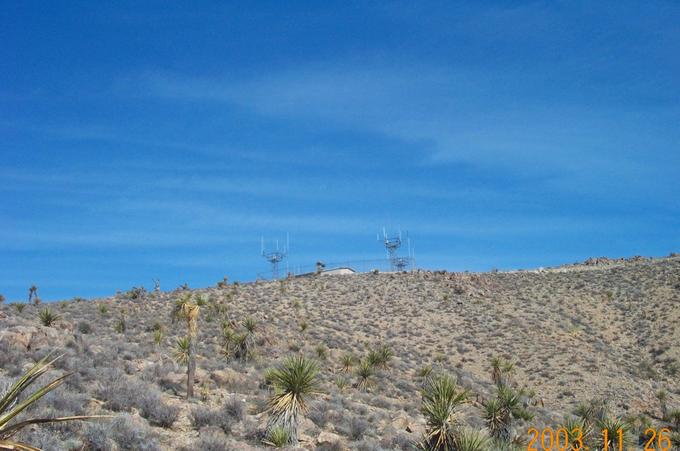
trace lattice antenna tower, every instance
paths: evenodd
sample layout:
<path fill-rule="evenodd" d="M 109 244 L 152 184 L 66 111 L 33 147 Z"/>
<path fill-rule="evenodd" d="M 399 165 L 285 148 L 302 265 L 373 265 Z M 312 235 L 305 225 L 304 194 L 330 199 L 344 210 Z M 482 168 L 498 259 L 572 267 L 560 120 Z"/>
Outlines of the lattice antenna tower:
<path fill-rule="evenodd" d="M 391 269 L 393 272 L 396 268 L 395 263 L 397 263 L 397 253 L 402 243 L 401 235 L 401 231 L 399 231 L 398 235 L 392 236 L 388 236 L 384 227 L 383 226 L 382 241 L 385 247 L 390 264 Z M 380 235 L 378 235 L 378 240 L 381 241 Z"/>
<path fill-rule="evenodd" d="M 289 246 L 289 235 L 287 234 L 285 247 L 282 249 L 279 248 L 279 241 L 275 239 L 275 245 L 274 249 L 269 250 L 265 249 L 264 239 L 265 238 L 261 237 L 261 255 L 271 264 L 272 272 L 272 279 L 275 280 L 279 279 L 279 265 L 283 260 L 287 258 L 288 254 Z"/>

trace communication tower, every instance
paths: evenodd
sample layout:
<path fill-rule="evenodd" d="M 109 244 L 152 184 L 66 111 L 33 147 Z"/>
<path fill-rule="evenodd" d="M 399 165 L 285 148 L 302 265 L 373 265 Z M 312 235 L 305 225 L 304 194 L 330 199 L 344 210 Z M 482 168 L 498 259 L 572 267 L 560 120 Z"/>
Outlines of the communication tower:
<path fill-rule="evenodd" d="M 400 230 L 396 236 L 388 236 L 384 227 L 382 241 L 379 235 L 378 233 L 378 240 L 383 242 L 386 249 L 388 258 L 390 262 L 390 267 L 392 271 L 403 271 L 408 267 L 413 265 L 414 259 L 411 252 L 411 248 L 410 239 L 407 231 L 406 235 L 406 239 L 408 247 L 408 257 L 401 257 L 397 255 L 398 251 L 402 244 L 402 235 Z"/>
<path fill-rule="evenodd" d="M 276 280 L 279 279 L 279 265 L 283 260 L 287 258 L 288 254 L 289 246 L 289 237 L 287 234 L 286 240 L 286 244 L 284 248 L 280 249 L 278 240 L 275 241 L 275 246 L 272 250 L 265 249 L 264 238 L 261 238 L 261 255 L 271 264 L 272 272 L 272 280 Z"/>

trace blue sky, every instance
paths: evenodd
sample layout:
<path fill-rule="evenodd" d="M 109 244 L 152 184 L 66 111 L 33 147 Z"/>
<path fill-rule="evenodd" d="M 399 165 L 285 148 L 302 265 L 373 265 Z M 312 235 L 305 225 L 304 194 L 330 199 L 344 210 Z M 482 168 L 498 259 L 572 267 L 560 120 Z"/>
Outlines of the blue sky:
<path fill-rule="evenodd" d="M 474 270 L 525 268 L 572 262 L 592 256 L 664 255 L 680 249 L 680 26 L 680 5 L 676 2 L 104 2 L 24 2 L 3 2 L 0 25 L 0 289 L 9 300 L 24 299 L 29 285 L 35 282 L 43 299 L 106 295 L 160 278 L 163 288 L 212 285 L 224 275 L 242 282 L 268 270 L 259 253 L 261 236 L 282 239 L 291 234 L 291 264 L 378 258 L 385 256 L 375 233 L 384 226 L 410 231 L 419 265 L 431 269 Z"/>

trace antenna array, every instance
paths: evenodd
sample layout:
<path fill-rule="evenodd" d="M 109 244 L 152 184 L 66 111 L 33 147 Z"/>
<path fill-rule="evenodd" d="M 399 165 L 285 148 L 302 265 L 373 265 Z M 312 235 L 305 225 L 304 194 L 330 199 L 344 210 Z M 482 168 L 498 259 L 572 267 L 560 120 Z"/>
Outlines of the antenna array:
<path fill-rule="evenodd" d="M 261 237 L 261 255 L 271 264 L 272 270 L 272 279 L 275 280 L 279 279 L 279 265 L 283 260 L 287 258 L 288 254 L 289 246 L 289 237 L 287 233 L 285 248 L 281 249 L 279 247 L 279 242 L 277 239 L 275 242 L 275 248 L 271 250 L 265 250 L 264 237 Z"/>
<path fill-rule="evenodd" d="M 408 246 L 408 257 L 399 256 L 397 255 L 398 251 L 402 244 L 402 235 L 400 230 L 396 236 L 388 236 L 385 228 L 383 226 L 383 234 L 382 241 L 386 249 L 390 265 L 392 271 L 403 271 L 408 267 L 413 267 L 414 259 L 411 246 L 410 239 L 406 231 L 406 239 Z M 378 241 L 381 241 L 379 233 L 378 235 Z"/>

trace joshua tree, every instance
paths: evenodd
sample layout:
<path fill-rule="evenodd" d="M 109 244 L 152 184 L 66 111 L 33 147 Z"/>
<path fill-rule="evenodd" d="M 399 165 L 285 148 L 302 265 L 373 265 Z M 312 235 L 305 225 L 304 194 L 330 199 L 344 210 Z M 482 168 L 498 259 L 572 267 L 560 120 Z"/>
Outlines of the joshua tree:
<path fill-rule="evenodd" d="M 154 283 L 154 292 L 159 293 L 160 293 L 161 289 L 160 288 L 160 280 L 158 279 L 152 279 Z"/>
<path fill-rule="evenodd" d="M 432 378 L 424 390 L 421 411 L 427 420 L 427 427 L 423 445 L 425 449 L 433 451 L 451 451 L 456 449 L 454 429 L 455 421 L 454 415 L 456 408 L 466 401 L 467 393 L 458 389 L 455 379 L 445 374 Z"/>
<path fill-rule="evenodd" d="M 194 396 L 193 384 L 196 366 L 195 357 L 195 338 L 197 334 L 198 322 L 200 311 L 200 307 L 193 302 L 191 294 L 187 292 L 180 300 L 176 301 L 172 311 L 172 321 L 185 321 L 187 326 L 187 333 L 186 340 L 188 341 L 186 361 L 187 365 L 187 400 Z"/>
<path fill-rule="evenodd" d="M 297 429 L 299 417 L 307 411 L 307 399 L 317 392 L 317 384 L 318 366 L 314 361 L 307 359 L 303 356 L 290 356 L 282 364 L 268 373 L 270 379 L 276 390 L 269 402 L 269 417 L 266 434 L 268 442 L 281 442 L 282 431 L 287 432 L 287 444 L 298 445 L 298 438 Z"/>
<path fill-rule="evenodd" d="M 35 297 L 36 300 L 37 298 L 37 291 L 38 287 L 36 285 L 32 285 L 29 289 L 28 299 L 28 303 L 31 303 Z"/>
<path fill-rule="evenodd" d="M 24 428 L 32 425 L 80 420 L 87 420 L 97 418 L 112 418 L 109 416 L 77 416 L 50 418 L 34 418 L 16 422 L 12 421 L 26 409 L 31 407 L 42 397 L 62 384 L 69 374 L 60 377 L 30 394 L 22 396 L 36 380 L 48 371 L 52 365 L 61 355 L 51 360 L 49 355 L 38 362 L 25 373 L 4 393 L 0 393 L 0 449 L 13 450 L 24 450 L 29 451 L 38 449 L 27 444 L 14 441 L 11 437 Z"/>

